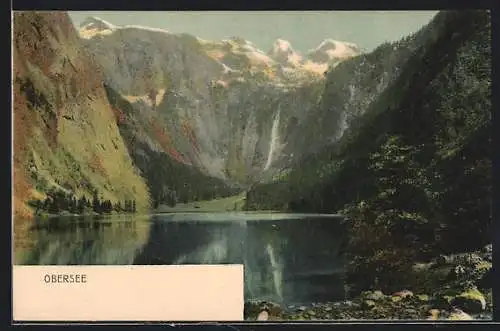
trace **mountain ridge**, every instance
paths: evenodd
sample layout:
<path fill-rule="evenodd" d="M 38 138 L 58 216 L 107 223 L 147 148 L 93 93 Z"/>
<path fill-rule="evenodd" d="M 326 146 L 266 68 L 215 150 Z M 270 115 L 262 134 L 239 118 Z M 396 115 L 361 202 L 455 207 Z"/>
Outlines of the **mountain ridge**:
<path fill-rule="evenodd" d="M 285 147 L 277 139 L 271 140 L 273 122 L 276 134 L 289 137 L 293 135 L 288 127 L 298 120 L 316 100 L 314 96 L 321 88 L 323 74 L 302 68 L 286 68 L 277 64 L 250 41 L 237 37 L 215 42 L 205 40 L 185 34 L 158 34 L 146 29 L 117 29 L 115 33 L 82 40 L 85 46 L 105 73 L 106 83 L 135 107 L 145 134 L 141 139 L 152 141 L 164 140 L 164 152 L 215 177 L 244 184 L 255 180 L 261 172 L 276 171 L 274 164 L 278 164 L 290 156 L 283 154 Z M 298 99 L 293 92 L 298 90 L 304 91 Z M 276 116 L 279 108 L 286 109 L 280 116 Z M 168 139 L 164 139 L 167 131 Z"/>
<path fill-rule="evenodd" d="M 258 48 L 251 42 L 240 37 L 235 37 L 218 41 L 212 41 L 192 36 L 202 43 L 211 44 L 229 44 L 233 42 L 242 46 L 246 45 L 252 48 L 250 51 L 260 54 L 261 61 L 278 63 L 290 67 L 299 67 L 304 70 L 309 71 L 319 72 L 320 68 L 325 69 L 320 73 L 327 69 L 328 65 L 333 65 L 338 63 L 344 59 L 356 56 L 361 54 L 359 47 L 352 43 L 334 40 L 329 38 L 325 39 L 315 48 L 310 50 L 304 55 L 294 51 L 289 41 L 282 38 L 276 39 L 272 47 L 267 53 Z M 81 37 L 87 39 L 98 38 L 126 29 L 134 29 L 155 32 L 160 32 L 173 35 L 187 35 L 183 33 L 173 33 L 164 29 L 133 25 L 118 26 L 108 22 L 96 16 L 90 16 L 83 20 L 79 25 L 79 33 Z M 291 52 L 290 58 L 283 58 L 284 55 L 279 53 L 285 51 L 284 47 Z M 266 60 L 266 53 L 270 58 Z"/>
<path fill-rule="evenodd" d="M 42 199 L 46 191 L 51 187 L 91 197 L 96 189 L 107 199 L 116 200 L 136 199 L 138 209 L 143 210 L 149 208 L 149 191 L 132 162 L 115 122 L 102 85 L 101 74 L 84 49 L 80 47 L 78 36 L 66 13 L 17 12 L 14 16 L 14 68 L 14 106 L 13 110 L 14 124 L 14 213 L 30 217 L 33 212 L 27 204 L 30 199 Z"/>
<path fill-rule="evenodd" d="M 346 250 L 352 259 L 349 265 L 350 282 L 359 290 L 364 290 L 378 282 L 384 291 L 419 285 L 396 275 L 411 274 L 411 261 L 425 260 L 434 255 L 477 250 L 491 241 L 492 148 L 491 143 L 491 26 L 489 13 L 482 11 L 446 11 L 440 13 L 425 27 L 411 38 L 410 54 L 402 63 L 397 75 L 365 110 L 363 114 L 354 119 L 340 139 L 296 163 L 286 175 L 273 183 L 253 186 L 247 195 L 247 209 L 285 210 L 289 212 L 321 212 L 340 213 L 348 217 L 350 226 L 350 240 Z M 393 55 L 390 44 L 377 49 L 372 56 Z M 327 74 L 332 78 L 351 63 L 346 62 Z M 384 274 L 375 271 L 383 268 Z M 327 90 L 334 86 L 327 83 Z"/>

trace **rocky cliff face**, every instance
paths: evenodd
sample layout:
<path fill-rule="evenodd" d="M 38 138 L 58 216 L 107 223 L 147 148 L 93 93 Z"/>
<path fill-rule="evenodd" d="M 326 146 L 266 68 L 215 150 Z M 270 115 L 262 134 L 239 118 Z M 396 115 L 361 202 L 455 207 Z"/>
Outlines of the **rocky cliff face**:
<path fill-rule="evenodd" d="M 208 41 L 184 34 L 172 34 L 167 31 L 133 26 L 117 27 L 96 18 L 89 18 L 80 26 L 80 34 L 86 46 L 104 72 L 106 83 L 133 105 L 142 128 L 138 138 L 155 151 L 162 151 L 181 162 L 199 169 L 212 176 L 244 185 L 272 175 L 286 164 L 294 155 L 303 153 L 294 142 L 303 139 L 297 130 L 311 109 L 316 106 L 323 87 L 323 73 L 332 60 L 332 56 L 327 59 L 317 58 L 304 60 L 284 40 L 277 40 L 272 52 L 265 53 L 250 42 L 240 38 L 233 38 L 221 41 Z M 355 56 L 357 52 L 349 48 L 349 52 L 337 51 L 342 60 Z"/>
<path fill-rule="evenodd" d="M 370 106 L 383 94 L 387 87 L 399 77 L 401 70 L 413 52 L 421 45 L 433 26 L 429 25 L 419 31 L 396 42 L 384 43 L 371 52 L 339 61 L 358 49 L 355 45 L 326 40 L 316 49 L 310 52 L 308 56 L 312 59 L 320 59 L 329 58 L 333 61 L 325 75 L 324 89 L 317 107 L 313 108 L 308 114 L 303 126 L 304 142 L 316 147 L 310 149 L 308 154 L 315 153 L 320 149 L 339 140 L 347 129 L 356 123 Z"/>
<path fill-rule="evenodd" d="M 53 187 L 78 195 L 85 194 L 89 197 L 96 188 L 106 200 L 136 199 L 138 209 L 149 206 L 149 193 L 144 181 L 133 164 L 118 128 L 103 86 L 103 76 L 81 45 L 80 39 L 67 14 L 59 12 L 15 12 L 14 17 L 13 64 L 14 122 L 14 207 L 16 215 L 29 216 L 31 212 L 25 203 L 30 199 L 43 197 L 43 192 Z"/>

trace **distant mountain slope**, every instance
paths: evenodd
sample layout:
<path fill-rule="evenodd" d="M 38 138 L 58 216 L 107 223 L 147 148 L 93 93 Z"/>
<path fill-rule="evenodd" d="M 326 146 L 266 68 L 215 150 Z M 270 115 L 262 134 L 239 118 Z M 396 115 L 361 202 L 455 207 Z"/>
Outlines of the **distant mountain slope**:
<path fill-rule="evenodd" d="M 142 171 L 143 175 L 146 180 L 151 193 L 153 207 L 157 208 L 163 205 L 174 206 L 178 203 L 184 203 L 192 201 L 207 200 L 230 196 L 242 191 L 238 185 L 217 178 L 208 176 L 198 168 L 190 166 L 183 162 L 182 157 L 177 157 L 177 151 L 171 147 L 169 141 L 171 133 L 155 124 L 144 123 L 134 107 L 124 98 L 110 87 L 106 86 L 107 96 L 115 112 L 116 119 L 119 129 L 135 163 Z M 148 137 L 151 132 L 144 131 L 152 128 L 156 131 L 156 140 Z"/>
<path fill-rule="evenodd" d="M 300 63 L 297 67 L 281 65 L 276 59 L 260 50 L 249 41 L 236 37 L 220 41 L 203 40 L 186 34 L 174 34 L 164 30 L 132 26 L 116 27 L 97 18 L 89 18 L 82 23 L 80 34 L 84 43 L 104 72 L 107 85 L 132 104 L 141 133 L 137 137 L 144 144 L 156 145 L 156 150 L 169 155 L 180 162 L 198 169 L 208 175 L 244 185 L 271 177 L 288 163 L 293 155 L 301 155 L 303 151 L 296 148 L 300 135 L 296 129 L 311 108 L 316 106 L 323 83 L 323 73 L 307 68 Z"/>
<path fill-rule="evenodd" d="M 311 155 L 295 166 L 293 170 L 279 182 L 255 187 L 247 196 L 247 208 L 282 208 L 292 211 L 316 211 L 337 212 L 348 206 L 349 211 L 360 203 L 381 213 L 391 208 L 400 208 L 413 217 L 429 220 L 426 230 L 419 234 L 421 242 L 430 240 L 429 247 L 438 244 L 440 250 L 451 251 L 468 247 L 478 247 L 491 239 L 488 231 L 491 218 L 491 47 L 489 15 L 481 11 L 452 12 L 442 12 L 415 36 L 418 40 L 409 56 L 398 69 L 399 74 L 370 102 L 361 116 L 354 117 L 340 140 Z M 345 100 L 340 91 L 349 91 L 349 79 L 332 81 L 344 68 L 363 59 L 358 58 L 349 62 L 345 62 L 329 73 L 329 80 L 325 88 L 324 105 L 339 106 L 334 100 Z M 377 56 L 383 61 L 398 53 L 384 52 L 382 46 L 366 58 Z M 430 235 L 442 227 L 443 231 L 438 242 Z M 341 88 L 328 88 L 333 83 Z M 347 107 L 352 107 L 352 103 L 346 102 Z"/>
<path fill-rule="evenodd" d="M 144 181 L 133 164 L 117 126 L 103 86 L 103 77 L 81 45 L 77 34 L 67 14 L 62 12 L 15 12 L 13 25 L 14 33 L 13 49 L 14 131 L 14 213 L 20 216 L 30 216 L 31 211 L 25 203 L 30 199 L 43 197 L 45 192 L 52 187 L 90 197 L 95 189 L 105 198 L 113 201 L 129 199 L 135 199 L 140 210 L 149 207 L 149 193 Z"/>

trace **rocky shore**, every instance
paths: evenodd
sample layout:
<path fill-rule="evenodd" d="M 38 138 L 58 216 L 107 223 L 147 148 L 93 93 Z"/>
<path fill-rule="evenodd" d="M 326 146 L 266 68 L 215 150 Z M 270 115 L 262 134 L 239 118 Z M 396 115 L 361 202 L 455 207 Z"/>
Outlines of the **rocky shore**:
<path fill-rule="evenodd" d="M 415 264 L 414 269 L 415 285 L 411 288 L 388 294 L 378 290 L 365 291 L 346 300 L 334 302 L 312 303 L 308 305 L 280 305 L 276 303 L 263 301 L 247 301 L 245 305 L 245 320 L 252 320 L 326 320 L 479 320 L 487 320 L 492 318 L 492 294 L 491 287 L 492 247 L 489 245 L 477 252 L 440 256 L 429 262 Z"/>

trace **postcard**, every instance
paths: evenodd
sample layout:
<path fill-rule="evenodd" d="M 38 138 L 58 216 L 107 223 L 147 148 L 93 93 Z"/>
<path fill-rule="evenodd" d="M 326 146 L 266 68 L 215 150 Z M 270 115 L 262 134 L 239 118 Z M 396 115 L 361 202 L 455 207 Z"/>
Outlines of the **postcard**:
<path fill-rule="evenodd" d="M 435 11 L 209 11 L 146 11 L 18 11 L 13 13 L 13 192 L 14 320 L 137 320 L 230 321 L 493 320 L 492 219 L 491 17 L 487 10 Z"/>

